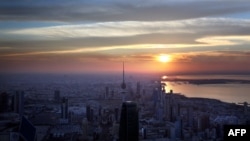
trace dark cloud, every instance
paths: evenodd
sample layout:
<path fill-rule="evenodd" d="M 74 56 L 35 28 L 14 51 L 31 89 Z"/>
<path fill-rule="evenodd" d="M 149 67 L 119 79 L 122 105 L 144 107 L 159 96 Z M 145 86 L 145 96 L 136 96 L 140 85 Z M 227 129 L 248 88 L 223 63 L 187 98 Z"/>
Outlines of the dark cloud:
<path fill-rule="evenodd" d="M 174 66 L 179 69 L 177 71 L 184 73 L 192 72 L 193 73 L 221 73 L 225 74 L 236 73 L 242 74 L 243 73 L 249 73 L 250 71 L 250 62 L 248 58 L 250 57 L 250 51 L 207 51 L 205 52 L 201 52 L 185 53 L 181 53 L 174 55 L 174 62 L 172 62 L 173 66 Z"/>
<path fill-rule="evenodd" d="M 226 63 L 227 64 L 234 64 L 241 63 L 239 64 L 245 63 L 250 64 L 250 62 L 248 58 L 250 58 L 250 51 L 210 51 L 208 52 L 204 52 L 190 53 L 179 55 L 176 61 L 179 62 L 183 62 L 202 63 L 206 63 L 211 64 L 215 63 L 222 64 Z"/>
<path fill-rule="evenodd" d="M 137 1 L 129 2 L 119 1 L 113 0 L 115 1 L 76 1 L 72 2 L 66 1 L 44 1 L 36 2 L 38 1 L 24 2 L 1 2 L 0 7 L 0 20 L 5 21 L 14 20 L 18 20 L 49 21 L 67 21 L 65 22 L 74 21 L 147 21 L 158 20 L 156 21 L 165 20 L 174 20 L 196 18 L 229 14 L 248 11 L 250 10 L 250 1 L 182 1 L 168 1 L 164 2 L 156 1 L 154 3 L 149 1 Z"/>

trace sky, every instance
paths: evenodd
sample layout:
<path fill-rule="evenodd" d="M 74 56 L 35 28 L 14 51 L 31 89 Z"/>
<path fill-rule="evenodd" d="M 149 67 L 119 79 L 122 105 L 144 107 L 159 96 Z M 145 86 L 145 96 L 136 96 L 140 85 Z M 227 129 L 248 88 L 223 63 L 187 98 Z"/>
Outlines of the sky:
<path fill-rule="evenodd" d="M 125 62 L 125 68 L 127 72 L 150 73 L 164 73 L 168 74 L 175 73 L 250 73 L 250 0 L 135 0 L 131 1 L 119 0 L 93 0 L 89 1 L 83 0 L 44 0 L 40 1 L 34 0 L 0 0 L 0 72 L 4 72 L 21 73 L 25 72 L 54 73 L 107 73 L 120 72 L 122 68 L 122 62 Z M 160 55 L 167 55 L 170 59 L 166 62 L 162 62 L 158 59 Z"/>

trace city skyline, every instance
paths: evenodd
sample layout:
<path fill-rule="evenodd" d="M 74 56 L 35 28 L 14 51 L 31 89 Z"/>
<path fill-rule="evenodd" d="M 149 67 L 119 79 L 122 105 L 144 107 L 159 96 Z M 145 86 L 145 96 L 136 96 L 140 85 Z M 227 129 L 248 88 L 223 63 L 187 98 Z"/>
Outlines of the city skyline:
<path fill-rule="evenodd" d="M 185 0 L 175 1 L 171 0 L 163 1 L 159 0 L 153 1 L 146 1 L 138 0 L 131 2 L 118 0 L 98 1 L 58 1 L 36 1 L 32 0 L 20 1 L 7 1 L 5 0 L 0 2 L 0 63 L 1 67 L 0 72 L 25 72 L 66 73 L 121 72 L 121 62 L 125 62 L 126 72 L 165 73 L 250 73 L 250 49 L 249 45 L 250 41 L 250 2 L 246 0 L 232 1 L 234 0 L 223 0 L 219 1 L 211 0 Z"/>

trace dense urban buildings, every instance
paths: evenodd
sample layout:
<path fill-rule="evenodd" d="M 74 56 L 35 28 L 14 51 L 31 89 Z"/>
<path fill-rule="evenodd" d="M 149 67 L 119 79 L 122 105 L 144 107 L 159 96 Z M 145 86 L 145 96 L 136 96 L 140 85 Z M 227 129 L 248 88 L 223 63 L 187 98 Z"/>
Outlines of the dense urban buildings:
<path fill-rule="evenodd" d="M 187 97 L 180 93 L 177 93 L 173 90 L 166 91 L 167 86 L 160 79 L 127 77 L 125 82 L 123 71 L 122 86 L 120 77 L 114 80 L 97 78 L 89 79 L 87 83 L 78 81 L 70 78 L 65 82 L 48 80 L 37 83 L 33 83 L 25 82 L 11 85 L 12 87 L 1 89 L 0 100 L 0 137 L 1 141 L 97 141 L 125 141 L 129 140 L 148 141 L 197 141 L 201 140 L 208 141 L 223 141 L 223 126 L 236 124 L 241 125 L 246 125 L 250 123 L 250 117 L 249 108 L 247 103 L 227 103 L 215 99 Z"/>

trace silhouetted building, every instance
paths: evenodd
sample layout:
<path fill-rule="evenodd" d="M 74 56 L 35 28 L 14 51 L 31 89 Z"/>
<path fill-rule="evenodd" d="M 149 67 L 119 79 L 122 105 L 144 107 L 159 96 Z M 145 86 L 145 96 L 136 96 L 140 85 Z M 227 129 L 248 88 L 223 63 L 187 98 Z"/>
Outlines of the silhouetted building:
<path fill-rule="evenodd" d="M 91 105 L 87 105 L 86 108 L 86 116 L 88 121 L 91 122 L 94 120 L 94 109 L 89 106 Z M 100 112 L 100 114 L 101 114 L 101 113 Z"/>
<path fill-rule="evenodd" d="M 4 92 L 0 94 L 0 113 L 3 113 L 8 111 L 9 107 L 9 102 L 8 104 L 9 99 L 9 95 L 5 92 Z"/>
<path fill-rule="evenodd" d="M 14 112 L 19 114 L 21 118 L 22 114 L 23 116 L 24 110 L 24 91 L 16 91 L 16 92 L 13 97 L 12 102 L 12 104 Z"/>
<path fill-rule="evenodd" d="M 107 99 L 109 96 L 109 87 L 107 85 L 105 88 L 105 92 L 104 99 Z"/>
<path fill-rule="evenodd" d="M 61 118 L 64 119 L 68 119 L 68 99 L 64 97 L 63 97 L 61 105 Z"/>
<path fill-rule="evenodd" d="M 89 105 L 87 105 L 86 108 L 86 116 L 88 121 L 90 121 L 90 112 L 91 110 Z"/>
<path fill-rule="evenodd" d="M 111 97 L 114 97 L 114 90 L 111 90 Z"/>
<path fill-rule="evenodd" d="M 88 134 L 89 130 L 88 132 L 89 128 L 89 127 L 88 123 L 87 118 L 84 118 L 82 121 L 82 126 L 83 134 L 82 134 L 85 139 L 87 139 Z"/>
<path fill-rule="evenodd" d="M 187 117 L 188 123 L 188 127 L 193 127 L 193 107 L 189 106 L 187 110 Z"/>
<path fill-rule="evenodd" d="M 98 116 L 101 117 L 102 115 L 102 109 L 103 111 L 101 104 L 98 109 Z"/>
<path fill-rule="evenodd" d="M 247 115 L 248 113 L 248 107 L 250 104 L 247 103 L 249 102 L 245 102 L 241 103 L 237 103 L 244 106 L 244 114 Z"/>
<path fill-rule="evenodd" d="M 168 121 L 174 122 L 176 119 L 176 118 L 178 111 L 177 107 L 175 103 L 175 100 L 173 98 L 173 90 L 169 90 L 171 91 L 166 95 L 165 96 L 165 104 L 163 104 L 167 107 L 165 107 L 166 109 L 165 116 Z"/>
<path fill-rule="evenodd" d="M 137 104 L 135 102 L 129 101 L 125 101 L 127 102 L 123 102 L 121 112 L 120 122 L 119 133 L 119 141 L 138 141 L 139 139 L 139 124 L 138 111 Z"/>
<path fill-rule="evenodd" d="M 59 90 L 55 90 L 54 93 L 54 99 L 56 102 L 60 102 L 60 91 Z"/>
<path fill-rule="evenodd" d="M 3 141 L 20 141 L 20 136 L 18 132 L 1 132 L 0 135 L 0 140 Z"/>
<path fill-rule="evenodd" d="M 158 94 L 158 90 L 155 88 L 153 91 L 153 95 L 152 95 L 154 107 L 156 110 L 156 106 L 157 104 L 159 99 Z"/>
<path fill-rule="evenodd" d="M 115 108 L 114 112 L 115 110 L 115 121 L 118 121 L 119 119 L 119 109 L 117 108 Z"/>
<path fill-rule="evenodd" d="M 91 108 L 90 111 L 90 121 L 93 121 L 94 119 L 94 109 Z"/>
<path fill-rule="evenodd" d="M 209 115 L 208 114 L 205 114 L 198 116 L 196 123 L 197 129 L 199 131 L 203 131 L 208 128 L 210 127 Z"/>
<path fill-rule="evenodd" d="M 136 90 L 136 94 L 139 95 L 141 95 L 141 87 L 140 82 L 137 82 Z"/>
<path fill-rule="evenodd" d="M 36 128 L 34 126 L 26 117 L 22 116 L 21 122 L 20 124 L 19 131 L 21 138 L 25 140 L 26 141 L 36 141 L 37 137 L 36 132 Z"/>
<path fill-rule="evenodd" d="M 125 74 L 124 69 L 124 61 L 123 64 L 123 81 L 121 85 L 121 88 L 124 89 L 126 88 L 126 85 L 124 77 Z"/>
<path fill-rule="evenodd" d="M 175 135 L 176 133 L 175 137 L 180 139 L 180 138 L 184 137 L 181 135 L 183 135 L 182 131 L 183 129 L 183 122 L 181 118 L 177 118 L 175 122 Z"/>

